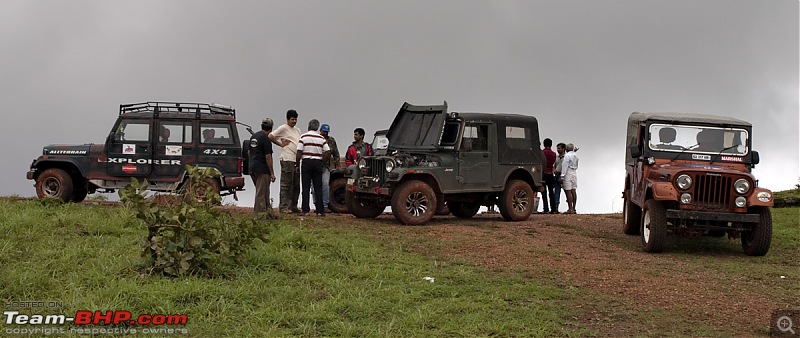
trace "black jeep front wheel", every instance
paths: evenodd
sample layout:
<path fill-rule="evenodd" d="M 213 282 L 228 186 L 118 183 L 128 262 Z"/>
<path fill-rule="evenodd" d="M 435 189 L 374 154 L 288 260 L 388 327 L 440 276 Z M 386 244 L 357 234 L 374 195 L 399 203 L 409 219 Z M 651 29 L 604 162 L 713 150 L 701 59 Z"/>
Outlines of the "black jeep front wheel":
<path fill-rule="evenodd" d="M 447 203 L 451 213 L 456 217 L 461 218 L 471 218 L 475 216 L 479 210 L 481 204 L 477 203 L 450 202 Z"/>
<path fill-rule="evenodd" d="M 403 224 L 410 225 L 420 225 L 425 224 L 431 220 L 436 213 L 438 205 L 436 194 L 431 186 L 422 181 L 412 180 L 401 184 L 393 194 L 391 203 L 393 216 Z"/>
<path fill-rule="evenodd" d="M 346 192 L 347 178 L 342 177 L 334 180 L 330 184 L 329 189 L 330 193 L 329 200 L 329 205 L 330 210 L 336 213 L 348 213 L 348 208 L 346 202 Z"/>
<path fill-rule="evenodd" d="M 73 195 L 73 181 L 70 175 L 64 170 L 56 168 L 50 168 L 41 173 L 37 178 L 35 186 L 38 198 L 44 198 L 48 197 L 61 199 L 66 202 L 72 201 Z"/>
<path fill-rule="evenodd" d="M 758 206 L 760 207 L 751 207 L 749 212 L 760 216 L 759 223 L 753 223 L 751 231 L 743 232 L 741 235 L 741 241 L 743 250 L 747 255 L 754 256 L 762 256 L 767 253 L 771 245 L 772 229 L 772 223 L 771 212 L 768 207 Z"/>
<path fill-rule="evenodd" d="M 663 203 L 655 200 L 646 200 L 643 212 L 644 214 L 642 218 L 640 231 L 641 235 L 641 243 L 644 251 L 650 253 L 657 253 L 662 251 L 664 247 L 667 235 L 667 230 L 666 209 Z"/>
<path fill-rule="evenodd" d="M 507 183 L 505 190 L 501 194 L 498 205 L 502 216 L 506 221 L 522 221 L 527 220 L 534 209 L 534 195 L 533 190 L 527 182 L 520 180 L 512 180 Z"/>
<path fill-rule="evenodd" d="M 351 214 L 358 218 L 375 218 L 382 214 L 385 208 L 385 204 L 369 199 L 362 199 L 358 197 L 356 193 L 350 191 L 346 191 L 345 198 L 347 208 Z"/>

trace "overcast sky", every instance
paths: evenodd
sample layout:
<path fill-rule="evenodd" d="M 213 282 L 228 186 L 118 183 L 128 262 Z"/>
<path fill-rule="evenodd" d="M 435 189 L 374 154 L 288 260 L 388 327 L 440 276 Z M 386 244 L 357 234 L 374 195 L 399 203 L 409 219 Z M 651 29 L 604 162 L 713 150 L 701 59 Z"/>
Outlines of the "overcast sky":
<path fill-rule="evenodd" d="M 798 183 L 800 161 L 798 108 L 799 10 L 797 0 L 694 0 L 476 1 L 472 0 L 378 1 L 30 1 L 2 0 L 0 15 L 0 84 L 5 122 L 0 123 L 2 154 L 0 195 L 35 196 L 33 185 L 24 175 L 45 144 L 102 143 L 116 119 L 119 104 L 157 100 L 224 103 L 237 109 L 239 121 L 256 126 L 264 116 L 283 123 L 286 109 L 299 110 L 299 127 L 304 130 L 311 117 L 330 124 L 341 149 L 351 142 L 354 127 L 364 127 L 370 136 L 377 129 L 387 128 L 403 102 L 421 105 L 447 101 L 452 111 L 505 112 L 537 116 L 542 136 L 579 146 L 578 212 L 620 211 L 624 174 L 624 136 L 627 117 L 633 111 L 662 111 L 715 114 L 745 119 L 753 124 L 753 145 L 762 157 L 754 172 L 763 187 L 784 191 Z M 241 203 L 252 204 L 253 188 L 249 184 Z M 277 201 L 277 187 L 274 183 L 272 196 Z"/>

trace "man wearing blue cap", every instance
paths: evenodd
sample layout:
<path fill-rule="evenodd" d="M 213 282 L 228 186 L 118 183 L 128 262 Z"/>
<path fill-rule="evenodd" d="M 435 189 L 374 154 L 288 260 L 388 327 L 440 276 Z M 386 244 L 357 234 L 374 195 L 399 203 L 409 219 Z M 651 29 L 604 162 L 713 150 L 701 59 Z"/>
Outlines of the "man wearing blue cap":
<path fill-rule="evenodd" d="M 320 128 L 320 134 L 326 139 L 330 149 L 331 156 L 327 160 L 323 160 L 323 165 L 326 170 L 323 170 L 322 183 L 322 194 L 324 207 L 327 213 L 329 210 L 330 193 L 329 188 L 331 171 L 338 170 L 340 169 L 340 156 L 335 139 L 331 136 L 329 136 L 330 128 L 329 124 L 322 124 Z"/>

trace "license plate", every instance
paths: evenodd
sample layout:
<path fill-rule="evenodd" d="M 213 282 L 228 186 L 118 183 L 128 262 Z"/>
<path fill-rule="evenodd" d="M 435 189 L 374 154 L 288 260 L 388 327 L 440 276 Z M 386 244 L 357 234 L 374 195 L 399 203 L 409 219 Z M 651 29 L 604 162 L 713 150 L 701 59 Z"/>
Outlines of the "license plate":
<path fill-rule="evenodd" d="M 347 184 L 349 185 L 353 185 L 354 183 L 354 179 L 352 178 L 348 178 L 347 180 Z"/>

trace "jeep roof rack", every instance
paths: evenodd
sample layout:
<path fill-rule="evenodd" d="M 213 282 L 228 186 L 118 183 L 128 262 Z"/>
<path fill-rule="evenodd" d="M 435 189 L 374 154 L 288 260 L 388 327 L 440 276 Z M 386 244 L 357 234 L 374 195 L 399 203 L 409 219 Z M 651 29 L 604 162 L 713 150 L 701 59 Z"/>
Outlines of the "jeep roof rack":
<path fill-rule="evenodd" d="M 194 114 L 198 117 L 203 114 L 208 114 L 213 115 L 217 114 L 233 116 L 235 119 L 235 111 L 232 107 L 214 103 L 210 104 L 198 103 L 170 102 L 147 102 L 143 103 L 138 103 L 124 104 L 120 105 L 120 115 L 131 113 L 152 113 L 157 117 L 160 113 L 183 114 Z"/>

